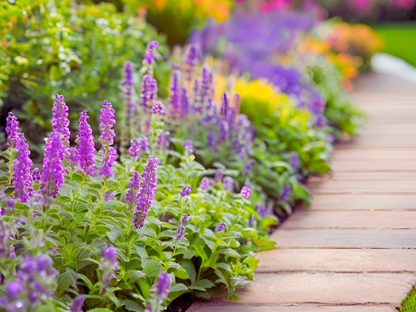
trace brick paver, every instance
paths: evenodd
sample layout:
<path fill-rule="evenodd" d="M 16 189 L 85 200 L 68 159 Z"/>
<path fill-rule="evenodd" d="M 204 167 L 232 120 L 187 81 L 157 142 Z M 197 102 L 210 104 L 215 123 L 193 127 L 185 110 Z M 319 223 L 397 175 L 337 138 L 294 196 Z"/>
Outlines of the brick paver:
<path fill-rule="evenodd" d="M 215 297 L 208 303 L 195 302 L 188 311 L 195 312 L 248 312 L 295 311 L 380 312 L 395 311 L 416 282 L 416 183 L 416 117 L 416 85 L 389 75 L 369 73 L 359 79 L 354 98 L 365 110 L 370 120 L 356 140 L 342 142 L 337 146 L 332 161 L 333 173 L 308 181 L 314 197 L 310 210 L 300 208 L 270 237 L 277 242 L 277 249 L 258 254 L 260 263 L 251 287 L 236 292 L 242 297 L 239 301 L 228 301 L 222 297 Z"/>

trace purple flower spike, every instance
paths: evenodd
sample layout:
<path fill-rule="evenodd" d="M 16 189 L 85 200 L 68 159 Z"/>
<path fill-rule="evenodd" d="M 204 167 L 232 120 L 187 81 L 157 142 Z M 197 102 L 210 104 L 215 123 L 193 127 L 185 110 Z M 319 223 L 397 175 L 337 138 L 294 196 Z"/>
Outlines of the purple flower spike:
<path fill-rule="evenodd" d="M 251 159 L 248 160 L 246 164 L 245 164 L 243 168 L 243 172 L 245 175 L 249 175 L 252 171 L 252 170 L 255 165 L 255 160 L 251 158 Z"/>
<path fill-rule="evenodd" d="M 182 89 L 180 85 L 180 72 L 176 70 L 172 72 L 170 84 L 169 89 L 169 97 L 168 101 L 169 107 L 168 106 L 169 111 L 169 115 L 173 118 L 177 118 L 181 113 L 181 97 Z"/>
<path fill-rule="evenodd" d="M 142 175 L 142 181 L 136 198 L 137 202 L 135 213 L 133 217 L 133 223 L 136 228 L 141 228 L 143 225 L 148 212 L 148 210 L 151 206 L 155 198 L 155 194 L 157 185 L 157 166 L 158 160 L 154 157 L 150 157 L 145 169 Z"/>
<path fill-rule="evenodd" d="M 103 166 L 101 168 L 99 174 L 102 176 L 113 177 L 114 175 L 114 173 L 112 169 L 112 164 L 116 161 L 116 157 L 117 153 L 115 149 L 111 146 L 109 146 L 107 155 L 105 155 L 105 151 L 104 150 L 104 155 L 102 163 Z"/>
<path fill-rule="evenodd" d="M 220 124 L 221 130 L 220 137 L 222 141 L 225 141 L 228 137 L 230 132 L 230 128 L 229 123 L 228 121 L 224 119 L 225 120 L 221 120 Z"/>
<path fill-rule="evenodd" d="M 152 107 L 152 111 L 151 109 L 152 114 L 161 114 L 161 115 L 165 114 L 166 109 L 164 104 L 161 102 L 160 101 L 156 102 Z"/>
<path fill-rule="evenodd" d="M 5 130 L 7 135 L 8 145 L 14 148 L 16 144 L 16 139 L 17 141 L 19 131 L 18 130 L 19 123 L 17 117 L 12 114 L 14 113 L 10 112 L 9 111 L 8 116 L 6 119 L 6 126 Z"/>
<path fill-rule="evenodd" d="M 149 145 L 148 140 L 146 136 L 143 136 L 140 143 L 140 148 L 142 151 L 149 152 Z"/>
<path fill-rule="evenodd" d="M 80 295 L 74 299 L 72 304 L 70 308 L 70 312 L 82 312 L 82 307 L 84 303 L 85 298 L 81 295 Z"/>
<path fill-rule="evenodd" d="M 183 238 L 186 228 L 188 218 L 190 217 L 190 214 L 188 214 L 184 213 L 181 222 L 178 227 L 177 237 L 176 240 L 178 241 Z"/>
<path fill-rule="evenodd" d="M 140 103 L 143 107 L 145 111 L 147 111 L 151 109 L 155 102 L 157 98 L 157 89 L 158 89 L 156 80 L 150 75 L 146 74 L 143 78 L 141 90 L 140 101 Z"/>
<path fill-rule="evenodd" d="M 249 227 L 253 227 L 254 223 L 254 215 L 251 215 L 249 219 Z"/>
<path fill-rule="evenodd" d="M 223 221 L 217 228 L 217 232 L 220 232 L 225 230 L 225 224 Z"/>
<path fill-rule="evenodd" d="M 19 134 L 16 143 L 16 147 L 18 151 L 18 155 L 14 161 L 13 168 L 13 183 L 15 187 L 15 197 L 19 198 L 22 202 L 26 202 L 33 194 L 33 179 L 30 173 L 30 170 L 33 163 L 29 157 L 30 153 L 29 146 L 26 142 L 23 134 Z"/>
<path fill-rule="evenodd" d="M 24 288 L 20 281 L 18 280 L 13 280 L 15 281 L 10 281 L 6 286 L 6 293 L 12 298 L 16 298 L 19 294 L 20 292 L 24 290 Z"/>
<path fill-rule="evenodd" d="M 224 176 L 224 172 L 220 169 L 216 170 L 216 171 L 214 175 L 214 180 L 218 182 L 218 181 L 222 180 L 223 176 Z"/>
<path fill-rule="evenodd" d="M 148 46 L 149 48 L 149 49 L 153 50 L 157 48 L 159 45 L 158 41 L 153 41 L 151 42 L 150 42 Z"/>
<path fill-rule="evenodd" d="M 201 77 L 202 75 L 202 80 L 201 91 L 204 103 L 209 100 L 212 99 L 213 93 L 213 77 L 208 66 L 204 65 L 202 68 L 202 72 Z"/>
<path fill-rule="evenodd" d="M 266 214 L 266 209 L 264 205 L 262 203 L 258 203 L 256 209 L 257 207 L 257 211 L 261 217 L 264 217 Z"/>
<path fill-rule="evenodd" d="M 184 146 L 187 151 L 191 154 L 193 154 L 194 149 L 193 146 L 193 142 L 191 140 L 187 140 L 184 142 Z"/>
<path fill-rule="evenodd" d="M 135 202 L 136 195 L 140 185 L 140 181 L 139 174 L 136 170 L 134 173 L 133 171 L 133 176 L 131 180 L 130 189 L 127 193 L 126 198 L 127 203 L 131 205 L 132 204 Z"/>
<path fill-rule="evenodd" d="M 291 157 L 290 160 L 290 165 L 296 170 L 298 170 L 299 166 L 299 154 L 295 152 L 294 152 Z"/>
<path fill-rule="evenodd" d="M 230 192 L 233 191 L 234 187 L 234 182 L 233 178 L 232 178 L 228 176 L 224 177 L 223 181 L 223 185 L 226 190 Z"/>
<path fill-rule="evenodd" d="M 62 95 L 57 94 L 53 109 L 52 108 L 53 113 L 52 124 L 54 131 L 58 132 L 59 133 L 63 136 L 63 141 L 65 145 L 69 147 L 69 141 L 70 135 L 69 126 L 68 111 L 68 107 L 64 101 L 64 96 Z"/>
<path fill-rule="evenodd" d="M 249 198 L 251 190 L 249 187 L 243 186 L 242 191 L 241 189 L 241 194 L 243 197 L 247 199 L 248 198 Z"/>
<path fill-rule="evenodd" d="M 163 271 L 162 271 L 156 281 L 157 293 L 159 297 L 162 301 L 168 296 L 170 285 L 171 287 L 171 280 L 167 272 Z"/>
<path fill-rule="evenodd" d="M 140 145 L 138 141 L 139 140 L 134 139 L 133 141 L 132 139 L 131 145 L 129 149 L 129 152 L 130 156 L 136 159 L 137 158 L 140 156 Z"/>
<path fill-rule="evenodd" d="M 144 63 L 148 65 L 152 65 L 154 61 L 154 52 L 152 50 L 148 49 L 145 52 L 145 54 Z"/>
<path fill-rule="evenodd" d="M 208 146 L 210 147 L 211 151 L 215 153 L 216 151 L 217 153 L 216 141 L 216 137 L 215 132 L 209 132 L 208 135 Z"/>
<path fill-rule="evenodd" d="M 115 249 L 111 246 L 109 246 L 103 251 L 102 256 L 103 259 L 108 261 L 112 263 L 116 263 L 117 261 L 117 255 Z"/>
<path fill-rule="evenodd" d="M 95 151 L 94 138 L 92 134 L 92 130 L 88 122 L 89 118 L 87 114 L 87 110 L 80 113 L 78 135 L 77 141 L 78 143 L 78 147 L 76 152 L 77 158 L 77 162 L 83 171 L 87 174 L 94 174 L 96 170 L 94 169 L 95 161 Z"/>
<path fill-rule="evenodd" d="M 126 86 L 132 87 L 133 83 L 132 76 L 132 63 L 128 61 L 127 61 L 124 72 L 124 80 L 123 84 L 128 85 Z"/>
<path fill-rule="evenodd" d="M 288 196 L 292 189 L 292 188 L 291 184 L 285 184 L 283 188 L 283 191 L 281 196 L 281 200 L 284 201 Z"/>
<path fill-rule="evenodd" d="M 180 193 L 180 196 L 183 197 L 190 195 L 192 191 L 192 187 L 189 184 L 185 185 L 185 186 Z"/>
<path fill-rule="evenodd" d="M 113 145 L 113 140 L 115 136 L 115 133 L 113 129 L 112 129 L 115 123 L 115 111 L 112 107 L 112 104 L 106 100 L 105 100 L 102 106 L 100 118 L 101 122 L 100 126 L 102 130 L 99 139 L 99 141 L 102 145 L 107 146 Z"/>
<path fill-rule="evenodd" d="M 58 193 L 59 188 L 63 185 L 64 179 L 64 173 L 65 171 L 62 164 L 63 162 L 63 152 L 65 148 L 62 141 L 60 134 L 54 131 L 46 140 L 44 152 L 43 169 L 42 174 L 40 180 L 40 185 L 39 189 L 46 199 L 52 196 L 54 199 Z"/>
<path fill-rule="evenodd" d="M 314 95 L 311 99 L 309 104 L 308 107 L 313 113 L 318 114 L 322 114 L 325 108 L 325 103 L 323 99 L 319 96 L 318 95 Z"/>
<path fill-rule="evenodd" d="M 201 190 L 206 191 L 209 185 L 209 179 L 206 177 L 204 177 L 201 181 L 199 187 Z"/>
<path fill-rule="evenodd" d="M 220 113 L 222 118 L 227 118 L 228 114 L 229 104 L 229 100 L 226 92 L 224 92 L 221 97 L 221 109 Z"/>

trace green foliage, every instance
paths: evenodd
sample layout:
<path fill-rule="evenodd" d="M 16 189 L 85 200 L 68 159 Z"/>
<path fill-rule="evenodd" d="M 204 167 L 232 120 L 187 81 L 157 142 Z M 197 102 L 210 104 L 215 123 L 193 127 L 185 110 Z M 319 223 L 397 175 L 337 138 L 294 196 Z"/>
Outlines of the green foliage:
<path fill-rule="evenodd" d="M 398 310 L 401 312 L 415 312 L 416 310 L 416 290 L 414 287 L 412 290 L 405 299 L 404 299 L 402 303 L 402 307 Z"/>
<path fill-rule="evenodd" d="M 18 117 L 32 149 L 42 155 L 41 147 L 45 134 L 51 130 L 51 111 L 55 93 L 64 94 L 66 102 L 72 109 L 70 114 L 71 128 L 76 128 L 78 117 L 77 113 L 83 109 L 89 110 L 93 129 L 98 134 L 99 116 L 94 108 L 105 99 L 113 103 L 114 107 L 121 113 L 122 99 L 119 85 L 122 79 L 123 64 L 128 60 L 137 65 L 134 70 L 134 87 L 139 94 L 141 76 L 140 69 L 146 46 L 151 40 L 158 40 L 160 44 L 158 51 L 160 59 L 155 66 L 154 73 L 159 82 L 159 92 L 161 96 L 166 96 L 170 68 L 162 59 L 169 51 L 164 43 L 165 39 L 146 23 L 125 13 L 118 13 L 112 5 L 107 3 L 77 5 L 74 1 L 64 0 L 42 0 L 38 1 L 22 0 L 13 5 L 3 0 L 0 21 L 2 49 L 0 49 L 0 96 L 4 102 L 1 111 L 3 121 L 8 111 L 13 110 Z"/>

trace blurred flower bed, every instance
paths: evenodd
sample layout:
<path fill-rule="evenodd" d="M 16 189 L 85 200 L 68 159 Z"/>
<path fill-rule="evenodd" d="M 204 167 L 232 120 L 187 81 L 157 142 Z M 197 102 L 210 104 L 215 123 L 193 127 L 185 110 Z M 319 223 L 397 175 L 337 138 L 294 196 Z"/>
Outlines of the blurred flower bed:
<path fill-rule="evenodd" d="M 332 146 L 342 134 L 353 136 L 364 120 L 364 114 L 348 98 L 353 79 L 368 66 L 369 57 L 380 47 L 379 38 L 367 27 L 360 25 L 351 26 L 336 20 L 320 21 L 320 7 L 307 0 L 298 11 L 290 10 L 290 1 L 232 3 L 225 1 L 155 1 L 150 3 L 124 0 L 125 14 L 108 3 L 80 5 L 68 0 L 4 2 L 2 43 L 1 114 L 5 128 L 4 151 L 0 166 L 0 311 L 162 311 L 177 297 L 189 292 L 192 299 L 208 300 L 214 292 L 237 300 L 236 289 L 247 286 L 247 281 L 252 280 L 257 263 L 253 252 L 272 249 L 276 243 L 269 240 L 269 233 L 301 203 L 309 205 L 310 195 L 304 183 L 309 176 L 329 172 Z M 169 17 L 179 26 L 166 38 L 145 21 L 146 12 L 156 20 L 162 21 Z M 187 44 L 167 46 L 187 39 L 196 18 L 204 25 L 192 32 Z"/>

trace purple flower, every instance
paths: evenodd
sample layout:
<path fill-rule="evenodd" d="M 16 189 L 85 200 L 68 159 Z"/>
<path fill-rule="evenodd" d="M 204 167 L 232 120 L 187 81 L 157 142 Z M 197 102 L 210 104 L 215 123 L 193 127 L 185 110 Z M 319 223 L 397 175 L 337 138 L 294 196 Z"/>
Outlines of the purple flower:
<path fill-rule="evenodd" d="M 5 286 L 7 295 L 11 297 L 12 298 L 16 298 L 19 294 L 20 292 L 24 290 L 24 288 L 22 284 L 19 280 L 13 280 L 15 281 L 11 281 Z"/>
<path fill-rule="evenodd" d="M 101 113 L 100 118 L 101 122 L 100 126 L 102 130 L 99 138 L 99 142 L 104 146 L 109 146 L 114 144 L 113 140 L 115 136 L 115 133 L 113 129 L 112 129 L 115 123 L 115 111 L 112 107 L 112 104 L 106 100 L 105 100 L 100 111 Z"/>
<path fill-rule="evenodd" d="M 145 111 L 152 108 L 153 105 L 157 98 L 157 83 L 155 79 L 150 75 L 146 74 L 143 78 L 141 90 L 140 101 L 140 103 L 143 107 Z"/>
<path fill-rule="evenodd" d="M 180 100 L 179 113 L 181 117 L 182 117 L 189 113 L 190 109 L 190 104 L 189 95 L 186 88 L 184 87 L 183 87 L 180 94 Z"/>
<path fill-rule="evenodd" d="M 78 295 L 73 301 L 71 306 L 70 307 L 70 312 L 82 312 L 82 307 L 85 299 L 84 298 L 82 295 Z"/>
<path fill-rule="evenodd" d="M 150 157 L 145 169 L 142 175 L 142 181 L 136 198 L 137 202 L 135 213 L 133 217 L 133 223 L 136 228 L 141 228 L 143 225 L 148 212 L 148 210 L 151 206 L 155 198 L 155 194 L 157 185 L 157 164 L 158 160 L 154 157 Z"/>
<path fill-rule="evenodd" d="M 148 140 L 146 136 L 143 136 L 140 143 L 140 149 L 143 151 L 148 152 L 149 150 L 149 145 Z"/>
<path fill-rule="evenodd" d="M 199 187 L 201 190 L 206 191 L 209 185 L 209 179 L 206 177 L 204 177 L 201 181 Z"/>
<path fill-rule="evenodd" d="M 211 99 L 212 99 L 213 93 L 213 77 L 208 65 L 204 65 L 201 70 L 202 74 L 201 73 L 202 78 L 201 91 L 202 95 L 202 99 L 204 103 Z"/>
<path fill-rule="evenodd" d="M 188 45 L 185 49 L 184 57 L 183 70 L 185 79 L 189 82 L 193 81 L 194 75 L 195 75 L 196 67 L 199 63 L 199 51 L 196 47 L 192 45 Z"/>
<path fill-rule="evenodd" d="M 333 134 L 331 133 L 330 132 L 327 136 L 328 141 L 331 143 L 333 143 L 335 138 Z"/>
<path fill-rule="evenodd" d="M 18 129 L 19 124 L 18 120 L 16 116 L 14 116 L 12 112 L 8 112 L 8 116 L 6 119 L 6 126 L 5 130 L 7 135 L 8 145 L 13 148 L 15 147 L 16 140 L 18 137 L 19 132 Z"/>
<path fill-rule="evenodd" d="M 291 157 L 290 160 L 290 165 L 296 170 L 298 170 L 299 166 L 299 154 L 296 152 L 294 152 Z"/>
<path fill-rule="evenodd" d="M 138 190 L 140 186 L 140 181 L 139 174 L 136 170 L 134 173 L 133 171 L 133 176 L 131 180 L 130 189 L 127 193 L 126 199 L 127 203 L 131 205 L 132 204 L 134 203 L 136 197 L 137 191 Z"/>
<path fill-rule="evenodd" d="M 185 186 L 180 193 L 180 196 L 183 197 L 190 195 L 192 191 L 192 187 L 189 184 L 185 185 Z"/>
<path fill-rule="evenodd" d="M 208 132 L 208 146 L 210 147 L 211 151 L 215 153 L 216 151 L 217 153 L 216 141 L 216 137 L 215 132 L 210 132 L 212 131 Z"/>
<path fill-rule="evenodd" d="M 124 72 L 124 79 L 123 84 L 128 85 L 126 86 L 132 87 L 133 83 L 132 76 L 132 63 L 128 61 L 127 60 Z"/>
<path fill-rule="evenodd" d="M 220 123 L 221 132 L 220 133 L 220 137 L 222 141 L 225 141 L 229 135 L 230 131 L 230 129 L 229 122 L 226 120 L 221 120 Z"/>
<path fill-rule="evenodd" d="M 234 182 L 233 178 L 232 178 L 228 176 L 227 176 L 225 177 L 224 177 L 223 181 L 223 185 L 226 190 L 231 192 L 232 190 L 233 192 L 234 186 Z"/>
<path fill-rule="evenodd" d="M 190 214 L 188 214 L 184 213 L 181 222 L 178 227 L 177 233 L 177 237 L 176 240 L 178 241 L 183 238 L 186 228 L 188 218 L 190 217 Z"/>
<path fill-rule="evenodd" d="M 324 125 L 325 121 L 323 115 L 318 115 L 315 122 L 315 126 L 319 128 L 322 128 Z"/>
<path fill-rule="evenodd" d="M 203 100 L 201 84 L 200 80 L 196 79 L 195 78 L 194 87 L 194 94 L 193 109 L 195 113 L 200 113 L 202 112 Z"/>
<path fill-rule="evenodd" d="M 309 110 L 316 114 L 321 115 L 323 112 L 325 108 L 325 103 L 323 99 L 318 95 L 313 95 L 308 106 Z"/>
<path fill-rule="evenodd" d="M 223 221 L 217 228 L 217 232 L 220 232 L 225 230 L 225 224 Z"/>
<path fill-rule="evenodd" d="M 253 227 L 254 223 L 254 215 L 251 215 L 249 219 L 249 227 Z"/>
<path fill-rule="evenodd" d="M 184 146 L 187 151 L 191 154 L 193 154 L 194 148 L 193 149 L 193 144 L 191 140 L 187 140 L 184 142 Z"/>
<path fill-rule="evenodd" d="M 40 180 L 40 185 L 39 189 L 46 199 L 52 196 L 54 199 L 58 193 L 59 188 L 63 185 L 64 179 L 64 173 L 65 171 L 63 167 L 63 152 L 65 148 L 62 141 L 60 133 L 53 131 L 50 135 L 46 140 L 44 152 L 43 169 L 42 174 Z"/>
<path fill-rule="evenodd" d="M 149 49 L 153 50 L 157 48 L 159 45 L 158 41 L 151 41 L 148 45 Z"/>
<path fill-rule="evenodd" d="M 130 156 L 134 158 L 138 158 L 140 155 L 140 145 L 138 141 L 139 140 L 134 139 L 133 141 L 132 139 L 131 145 L 129 149 L 129 152 Z"/>
<path fill-rule="evenodd" d="M 92 130 L 88 122 L 89 118 L 87 114 L 87 110 L 80 113 L 79 123 L 78 136 L 77 140 L 78 146 L 76 153 L 77 157 L 77 162 L 83 171 L 87 174 L 94 174 L 96 170 L 94 169 L 95 161 L 95 151 L 94 138 L 92 134 Z"/>
<path fill-rule="evenodd" d="M 266 209 L 264 205 L 262 203 L 258 203 L 256 209 L 257 207 L 257 211 L 261 217 L 264 217 L 266 214 Z"/>
<path fill-rule="evenodd" d="M 103 251 L 102 256 L 103 259 L 108 261 L 114 264 L 117 262 L 117 255 L 115 249 L 111 246 L 109 246 Z"/>
<path fill-rule="evenodd" d="M 152 107 L 152 111 L 151 109 L 152 114 L 159 114 L 163 115 L 164 114 L 166 109 L 164 104 L 161 102 L 160 101 L 156 102 Z"/>
<path fill-rule="evenodd" d="M 243 172 L 245 175 L 249 175 L 252 171 L 252 170 L 255 165 L 255 160 L 251 158 L 252 159 L 249 159 L 246 163 L 243 168 Z"/>
<path fill-rule="evenodd" d="M 69 154 L 69 161 L 70 165 L 75 167 L 78 163 L 78 160 L 76 147 L 70 147 L 68 152 Z"/>
<path fill-rule="evenodd" d="M 112 165 L 116 160 L 117 151 L 111 146 L 107 146 L 107 154 L 105 151 L 101 151 L 103 155 L 102 166 L 99 173 L 101 176 L 112 177 L 114 176 L 114 173 L 112 169 Z"/>
<path fill-rule="evenodd" d="M 226 92 L 224 92 L 221 97 L 221 111 L 220 109 L 221 118 L 227 118 L 228 114 L 229 104 L 229 99 Z"/>
<path fill-rule="evenodd" d="M 16 147 L 18 151 L 18 154 L 13 164 L 13 183 L 15 187 L 15 197 L 19 198 L 22 202 L 26 202 L 30 196 L 31 197 L 34 190 L 33 187 L 33 179 L 30 173 L 30 170 L 33 163 L 29 157 L 30 153 L 29 146 L 26 142 L 23 134 L 19 134 L 16 143 Z"/>
<path fill-rule="evenodd" d="M 245 198 L 249 198 L 251 190 L 249 187 L 243 186 L 242 190 L 241 191 L 241 195 Z"/>
<path fill-rule="evenodd" d="M 57 94 L 53 109 L 52 125 L 54 130 L 59 133 L 63 136 L 63 141 L 68 148 L 69 146 L 69 141 L 70 135 L 69 126 L 68 111 L 68 107 L 64 101 L 64 96 Z"/>
<path fill-rule="evenodd" d="M 283 191 L 280 199 L 283 201 L 287 198 L 292 189 L 292 188 L 291 184 L 285 184 L 283 188 Z"/>
<path fill-rule="evenodd" d="M 218 181 L 222 180 L 223 176 L 224 176 L 224 172 L 220 169 L 217 169 L 214 175 L 214 180 L 218 182 Z"/>
<path fill-rule="evenodd" d="M 167 272 L 163 271 L 162 271 L 156 281 L 157 294 L 162 301 L 168 296 L 169 290 L 170 287 L 172 282 L 171 281 L 169 276 Z"/>
<path fill-rule="evenodd" d="M 172 72 L 170 84 L 169 89 L 169 97 L 168 101 L 169 107 L 168 106 L 169 112 L 169 114 L 171 118 L 178 118 L 181 113 L 181 97 L 182 89 L 180 85 L 180 72 L 176 70 Z"/>
<path fill-rule="evenodd" d="M 233 112 L 233 117 L 232 115 L 233 120 L 235 120 L 237 116 L 240 112 L 241 100 L 241 96 L 239 94 L 235 93 L 233 96 L 232 102 L 234 111 Z"/>

